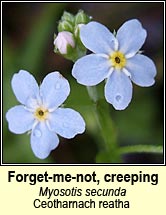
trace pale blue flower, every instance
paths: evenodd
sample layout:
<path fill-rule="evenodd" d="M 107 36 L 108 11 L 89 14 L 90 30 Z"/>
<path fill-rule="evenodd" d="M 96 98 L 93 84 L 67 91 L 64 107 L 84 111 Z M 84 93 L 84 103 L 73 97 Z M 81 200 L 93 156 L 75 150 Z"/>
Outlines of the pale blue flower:
<path fill-rule="evenodd" d="M 122 110 L 126 108 L 130 102 L 132 97 L 132 85 L 131 81 L 140 86 L 145 87 L 151 86 L 155 83 L 154 78 L 156 74 L 156 68 L 152 60 L 139 52 L 139 50 L 142 46 L 145 41 L 147 34 L 146 30 L 144 29 L 139 21 L 135 19 L 127 21 L 123 24 L 117 32 L 116 37 L 103 25 L 99 23 L 95 22 L 91 22 L 86 25 L 82 26 L 80 33 L 81 40 L 85 47 L 95 53 L 90 54 L 81 58 L 75 63 L 73 67 L 72 74 L 77 80 L 77 82 L 86 86 L 93 86 L 98 84 L 106 78 L 105 93 L 105 97 L 108 102 L 113 105 L 115 109 Z"/>
<path fill-rule="evenodd" d="M 63 137 L 68 138 L 73 138 L 76 134 L 83 133 L 85 129 L 85 123 L 83 119 L 79 113 L 72 109 L 59 107 L 66 99 L 70 92 L 70 87 L 68 81 L 58 72 L 53 72 L 47 75 L 44 79 L 41 85 L 39 86 L 34 78 L 31 74 L 24 70 L 20 70 L 19 73 L 15 74 L 14 75 L 11 82 L 14 93 L 17 99 L 21 104 L 14 107 L 9 110 L 6 115 L 6 118 L 8 122 L 10 131 L 17 134 L 21 134 L 30 131 L 31 133 L 31 146 L 34 153 L 38 158 L 43 159 L 47 157 L 53 149 L 57 147 L 59 143 L 59 139 L 57 134 Z"/>

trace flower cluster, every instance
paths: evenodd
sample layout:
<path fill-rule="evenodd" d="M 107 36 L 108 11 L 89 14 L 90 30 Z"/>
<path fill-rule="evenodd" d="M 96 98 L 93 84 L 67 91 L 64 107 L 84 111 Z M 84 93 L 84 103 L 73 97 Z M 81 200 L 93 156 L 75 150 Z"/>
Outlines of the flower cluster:
<path fill-rule="evenodd" d="M 115 34 L 111 33 L 105 26 L 97 22 L 91 21 L 90 17 L 86 15 L 83 11 L 79 11 L 74 17 L 71 13 L 64 12 L 61 20 L 58 25 L 58 34 L 54 39 L 55 52 L 59 53 L 69 60 L 76 61 L 72 70 L 72 75 L 76 78 L 77 82 L 88 87 L 96 85 L 106 79 L 105 90 L 105 97 L 108 103 L 112 104 L 116 110 L 124 110 L 129 104 L 132 98 L 132 82 L 140 86 L 145 87 L 153 85 L 155 81 L 154 78 L 156 74 L 156 68 L 152 60 L 139 52 L 146 39 L 147 33 L 139 21 L 135 19 L 125 22 Z M 67 138 L 72 138 L 76 135 L 85 132 L 85 122 L 81 115 L 73 109 L 60 107 L 67 98 L 70 92 L 69 82 L 58 72 L 49 73 L 44 79 L 39 87 L 33 76 L 28 72 L 24 70 L 20 70 L 18 74 L 14 74 L 11 82 L 14 93 L 17 99 L 21 104 L 9 109 L 6 115 L 10 131 L 17 134 L 21 134 L 27 132 L 31 132 L 31 146 L 34 153 L 39 159 L 44 159 L 58 146 L 59 142 L 58 135 Z M 93 53 L 86 55 L 87 48 Z"/>
<path fill-rule="evenodd" d="M 34 153 L 38 158 L 43 159 L 47 157 L 53 149 L 57 147 L 59 143 L 59 139 L 57 134 L 63 137 L 68 138 L 73 138 L 76 134 L 83 133 L 85 129 L 85 123 L 83 119 L 80 114 L 72 109 L 68 108 L 63 108 L 59 107 L 66 99 L 70 92 L 70 87 L 68 81 L 58 72 L 53 72 L 48 74 L 44 79 L 42 83 L 39 87 L 36 81 L 32 75 L 26 71 L 20 70 L 18 74 L 14 74 L 12 81 L 12 87 L 15 95 L 17 99 L 21 104 L 9 109 L 6 115 L 7 120 L 9 124 L 9 130 L 17 134 L 21 134 L 31 130 L 31 146 Z"/>
<path fill-rule="evenodd" d="M 122 110 L 126 108 L 130 102 L 132 97 L 132 86 L 131 81 L 140 86 L 146 87 L 150 86 L 154 84 L 154 78 L 156 74 L 156 67 L 151 59 L 139 53 L 139 50 L 142 46 L 145 40 L 147 35 L 146 31 L 138 20 L 134 19 L 128 21 L 123 24 L 117 32 L 116 37 L 104 26 L 102 24 L 95 22 L 91 22 L 81 28 L 80 36 L 81 40 L 85 47 L 95 53 L 90 54 L 79 59 L 75 63 L 72 71 L 72 75 L 77 79 L 77 82 L 86 86 L 93 86 L 98 84 L 106 78 L 105 93 L 105 97 L 108 102 L 113 105 L 115 109 Z"/>
<path fill-rule="evenodd" d="M 83 12 L 85 11 L 80 10 L 75 16 L 72 14 L 65 11 L 62 16 L 60 22 L 59 20 L 58 29 L 58 34 L 56 35 L 54 35 L 54 52 L 62 55 L 67 59 L 74 61 L 83 56 L 86 54 L 86 48 L 82 43 L 80 39 L 80 30 L 82 26 L 90 22 L 91 18 L 92 17 L 90 17 Z"/>

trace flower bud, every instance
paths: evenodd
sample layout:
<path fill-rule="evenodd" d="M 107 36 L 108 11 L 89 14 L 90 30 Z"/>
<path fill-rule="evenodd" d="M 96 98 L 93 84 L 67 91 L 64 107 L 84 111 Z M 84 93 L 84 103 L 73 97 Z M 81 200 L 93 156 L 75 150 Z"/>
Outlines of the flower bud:
<path fill-rule="evenodd" d="M 54 41 L 55 49 L 59 51 L 61 55 L 62 54 L 67 54 L 67 50 L 68 46 L 71 46 L 73 48 L 75 47 L 75 43 L 74 41 L 73 34 L 71 32 L 63 31 L 64 32 L 59 32 L 57 36 Z"/>
<path fill-rule="evenodd" d="M 63 20 L 64 21 L 60 21 L 58 25 L 58 32 L 66 31 L 73 32 L 74 27 L 73 26 L 70 22 Z"/>
<path fill-rule="evenodd" d="M 76 14 L 75 19 L 75 23 L 76 25 L 81 24 L 86 24 L 91 21 L 92 18 L 90 17 L 86 14 L 85 14 L 83 10 L 81 10 Z"/>
<path fill-rule="evenodd" d="M 62 21 L 69 21 L 67 22 L 73 23 L 74 21 L 74 15 L 71 14 L 71 13 L 64 11 L 64 12 L 61 18 Z"/>

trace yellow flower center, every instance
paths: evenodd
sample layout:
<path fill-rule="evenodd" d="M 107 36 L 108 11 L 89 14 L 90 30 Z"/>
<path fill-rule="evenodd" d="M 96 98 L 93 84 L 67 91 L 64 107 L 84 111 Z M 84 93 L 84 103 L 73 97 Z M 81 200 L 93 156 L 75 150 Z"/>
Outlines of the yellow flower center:
<path fill-rule="evenodd" d="M 34 116 L 37 120 L 42 121 L 46 120 L 48 116 L 48 110 L 42 107 L 38 107 L 40 108 L 37 108 L 34 114 Z"/>
<path fill-rule="evenodd" d="M 123 69 L 121 68 L 125 67 L 126 63 L 126 59 L 123 53 L 119 51 L 115 51 L 117 52 L 113 52 L 110 56 L 110 60 L 112 64 L 112 66 L 116 68 L 117 69 Z"/>

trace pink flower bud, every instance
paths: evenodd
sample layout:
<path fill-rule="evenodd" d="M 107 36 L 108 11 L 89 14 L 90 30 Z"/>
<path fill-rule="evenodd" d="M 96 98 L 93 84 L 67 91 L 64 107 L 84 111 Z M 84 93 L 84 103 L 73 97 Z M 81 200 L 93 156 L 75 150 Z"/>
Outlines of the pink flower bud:
<path fill-rule="evenodd" d="M 69 32 L 65 31 L 61 31 L 63 32 L 59 32 L 57 36 L 54 41 L 54 44 L 57 49 L 58 49 L 61 54 L 67 54 L 67 46 L 69 45 L 73 47 L 74 49 L 75 45 L 74 38 L 73 39 L 73 34 Z"/>

